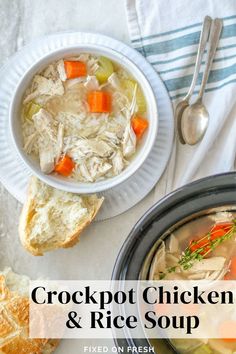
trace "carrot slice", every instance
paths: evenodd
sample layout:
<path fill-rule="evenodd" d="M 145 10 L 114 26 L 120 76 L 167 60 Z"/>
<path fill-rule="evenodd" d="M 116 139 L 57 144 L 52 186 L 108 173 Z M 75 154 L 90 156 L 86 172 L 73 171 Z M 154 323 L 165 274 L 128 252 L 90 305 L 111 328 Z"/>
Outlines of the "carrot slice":
<path fill-rule="evenodd" d="M 202 255 L 205 255 L 210 249 L 210 242 L 220 238 L 224 236 L 231 230 L 233 226 L 233 222 L 226 222 L 224 223 L 218 223 L 213 226 L 209 234 L 209 237 L 203 237 L 202 239 L 198 240 L 194 240 L 190 241 L 189 248 L 192 252 L 193 252 L 202 248 L 202 252 L 198 252 Z"/>
<path fill-rule="evenodd" d="M 210 250 L 209 243 L 209 241 L 205 239 L 204 240 L 194 241 L 194 240 L 190 242 L 189 247 L 190 251 L 193 252 L 194 252 L 202 248 L 202 252 L 201 250 L 200 254 L 203 255 Z"/>
<path fill-rule="evenodd" d="M 86 76 L 87 72 L 86 64 L 84 62 L 76 61 L 64 61 L 64 65 L 66 73 L 67 79 L 71 79 L 79 77 Z"/>
<path fill-rule="evenodd" d="M 145 119 L 145 118 L 138 116 L 134 116 L 131 120 L 131 125 L 135 133 L 137 138 L 139 139 L 141 138 L 148 127 L 148 120 Z"/>
<path fill-rule="evenodd" d="M 225 235 L 228 231 L 229 232 L 233 225 L 233 223 L 231 222 L 228 222 L 224 223 L 218 223 L 212 227 L 211 232 L 211 240 L 214 240 Z"/>
<path fill-rule="evenodd" d="M 91 91 L 88 95 L 88 101 L 90 112 L 95 113 L 107 113 L 111 112 L 111 96 L 108 92 L 102 91 Z"/>
<path fill-rule="evenodd" d="M 68 177 L 72 172 L 75 166 L 75 164 L 73 160 L 67 155 L 66 155 L 62 157 L 56 165 L 54 169 L 54 171 L 66 177 Z"/>
<path fill-rule="evenodd" d="M 224 280 L 233 280 L 230 274 L 231 273 L 227 273 L 224 277 Z"/>

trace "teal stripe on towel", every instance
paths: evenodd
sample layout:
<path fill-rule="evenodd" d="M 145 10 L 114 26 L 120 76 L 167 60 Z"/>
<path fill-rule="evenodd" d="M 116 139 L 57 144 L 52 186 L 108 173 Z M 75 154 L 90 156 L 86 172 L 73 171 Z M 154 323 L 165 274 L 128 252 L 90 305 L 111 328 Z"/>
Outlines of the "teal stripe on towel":
<path fill-rule="evenodd" d="M 182 65 L 184 66 L 179 66 L 169 69 L 165 70 L 161 70 L 157 72 L 160 74 L 164 74 L 177 71 L 179 70 L 183 70 L 188 68 L 196 66 L 195 65 L 195 63 L 191 63 L 193 64 Z M 228 56 L 225 57 L 217 58 L 213 60 L 213 63 L 218 62 L 219 62 L 234 58 L 236 57 L 236 54 Z M 203 61 L 202 60 L 202 65 L 203 65 L 207 62 Z"/>
<path fill-rule="evenodd" d="M 177 60 L 183 59 L 185 58 L 192 57 L 197 55 L 197 51 L 183 55 L 179 56 L 178 56 L 172 59 L 159 61 L 153 61 L 149 60 L 152 65 L 156 65 L 167 64 L 173 62 L 175 62 Z M 232 44 L 232 45 L 223 46 L 216 49 L 216 51 L 221 51 L 227 49 L 231 49 L 236 47 L 236 44 Z"/>
<path fill-rule="evenodd" d="M 158 55 L 163 54 L 186 47 L 194 45 L 196 45 L 199 43 L 200 31 L 192 33 L 183 36 L 175 38 L 170 40 L 148 44 L 136 49 L 142 52 L 143 54 L 143 50 L 145 52 L 145 56 L 154 55 Z M 236 36 L 236 24 L 232 24 L 224 27 L 221 35 L 221 39 L 230 38 Z"/>
<path fill-rule="evenodd" d="M 200 26 L 203 23 L 195 23 L 195 24 L 183 27 L 173 30 L 165 32 L 159 33 L 160 34 L 155 34 L 147 36 L 144 36 L 130 41 L 133 43 L 141 42 L 142 41 L 149 40 L 154 38 L 158 38 L 163 36 L 180 32 L 185 30 L 188 29 Z M 222 17 L 223 20 L 228 20 L 235 19 L 236 17 L 236 15 L 231 15 L 233 16 Z"/>
<path fill-rule="evenodd" d="M 197 51 L 183 55 L 179 56 L 178 56 L 172 59 L 159 61 L 153 61 L 149 60 L 152 65 L 157 65 L 166 64 L 177 61 L 178 60 L 190 57 L 195 57 L 197 55 Z M 216 49 L 216 51 L 221 51 L 227 49 L 231 49 L 236 47 L 236 44 L 232 44 L 232 45 L 223 46 Z"/>
<path fill-rule="evenodd" d="M 192 75 L 187 75 L 187 76 L 166 80 L 164 81 L 167 88 L 169 92 L 179 90 L 190 86 L 192 79 Z M 234 65 L 225 68 L 216 70 L 212 70 L 209 76 L 208 83 L 211 83 L 220 81 L 236 73 L 236 64 L 232 64 Z M 201 82 L 202 78 L 202 73 L 200 73 L 197 82 L 198 86 Z"/>
<path fill-rule="evenodd" d="M 158 34 L 154 34 L 154 35 L 147 36 L 132 40 L 131 42 L 134 43 L 138 42 L 142 40 L 147 40 L 160 37 L 167 35 L 173 34 L 176 33 L 183 31 L 187 29 L 189 29 L 200 26 L 202 23 L 198 22 L 200 23 L 195 23 L 195 24 L 184 27 L 174 30 L 170 30 L 170 31 Z"/>
<path fill-rule="evenodd" d="M 211 92 L 222 88 L 230 84 L 235 83 L 236 83 L 236 79 L 232 79 L 232 80 L 226 82 L 222 84 L 215 87 L 209 88 L 206 89 L 205 92 Z M 173 100 L 186 96 L 187 92 L 186 90 L 186 92 L 178 94 L 175 95 L 170 98 Z M 198 94 L 199 91 L 194 91 L 193 93 L 194 95 Z"/>

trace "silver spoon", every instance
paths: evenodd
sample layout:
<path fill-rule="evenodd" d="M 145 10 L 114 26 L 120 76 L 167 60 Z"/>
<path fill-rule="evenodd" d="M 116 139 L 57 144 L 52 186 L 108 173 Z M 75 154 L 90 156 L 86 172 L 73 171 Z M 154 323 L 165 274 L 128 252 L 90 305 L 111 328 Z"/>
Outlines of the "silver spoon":
<path fill-rule="evenodd" d="M 186 143 L 190 145 L 194 145 L 200 141 L 203 137 L 205 133 L 208 126 L 209 118 L 209 114 L 207 110 L 202 101 L 202 99 L 205 89 L 206 84 L 208 80 L 209 75 L 216 49 L 219 41 L 222 28 L 223 24 L 223 20 L 216 18 L 213 22 L 210 33 L 209 44 L 207 55 L 206 66 L 203 76 L 201 85 L 199 93 L 197 99 L 195 103 L 189 106 L 184 110 L 181 122 L 182 134 L 184 139 Z"/>
<path fill-rule="evenodd" d="M 183 138 L 181 126 L 181 122 L 184 109 L 189 105 L 189 100 L 191 97 L 194 90 L 199 73 L 203 55 L 206 47 L 207 42 L 209 35 L 212 19 L 208 16 L 206 16 L 203 23 L 198 50 L 197 54 L 195 67 L 193 76 L 191 84 L 189 90 L 187 94 L 177 105 L 175 109 L 175 117 L 177 124 L 177 129 L 179 137 L 180 142 L 185 145 L 185 142 Z"/>

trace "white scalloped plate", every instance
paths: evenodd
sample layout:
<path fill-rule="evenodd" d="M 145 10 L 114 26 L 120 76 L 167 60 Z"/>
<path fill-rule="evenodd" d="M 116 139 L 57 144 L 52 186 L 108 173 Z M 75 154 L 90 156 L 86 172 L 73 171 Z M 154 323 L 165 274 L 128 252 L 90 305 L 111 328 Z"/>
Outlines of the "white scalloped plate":
<path fill-rule="evenodd" d="M 41 57 L 65 46 L 79 44 L 95 44 L 109 47 L 122 53 L 128 57 L 141 69 L 151 85 L 158 102 L 159 128 L 156 142 L 148 158 L 139 170 L 128 180 L 119 186 L 105 192 L 101 193 L 105 198 L 105 202 L 96 220 L 104 220 L 120 214 L 126 211 L 139 202 L 151 191 L 160 178 L 168 162 L 171 151 L 174 131 L 174 124 L 172 106 L 166 88 L 158 75 L 149 63 L 135 50 L 119 41 L 103 35 L 90 33 L 75 32 L 73 33 L 60 33 L 41 38 L 27 45 L 14 55 L 0 71 L 0 167 L 0 180 L 8 191 L 20 202 L 24 202 L 26 194 L 27 183 L 31 173 L 27 167 L 19 158 L 13 147 L 9 134 L 8 110 L 12 95 L 18 82 L 28 67 Z"/>

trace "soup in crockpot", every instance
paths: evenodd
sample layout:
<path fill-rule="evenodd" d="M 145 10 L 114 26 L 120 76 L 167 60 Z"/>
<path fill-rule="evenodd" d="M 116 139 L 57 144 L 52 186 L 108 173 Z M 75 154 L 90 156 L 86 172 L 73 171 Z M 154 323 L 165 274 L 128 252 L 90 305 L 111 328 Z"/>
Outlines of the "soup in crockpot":
<path fill-rule="evenodd" d="M 236 212 L 220 212 L 212 215 L 197 218 L 185 224 L 177 229 L 164 241 L 162 241 L 153 259 L 150 270 L 149 278 L 155 280 L 163 279 L 168 280 L 236 280 Z M 179 353 L 194 354 L 236 354 L 236 339 L 229 339 L 179 339 L 169 340 Z M 156 352 L 162 354 L 161 348 L 165 343 L 161 340 L 149 341 L 156 347 Z M 163 354 L 173 351 L 166 348 L 163 352 Z"/>

